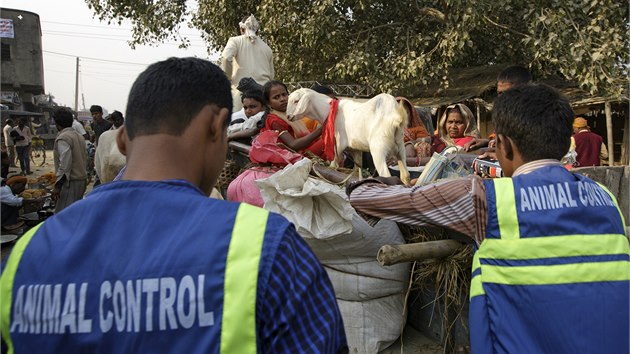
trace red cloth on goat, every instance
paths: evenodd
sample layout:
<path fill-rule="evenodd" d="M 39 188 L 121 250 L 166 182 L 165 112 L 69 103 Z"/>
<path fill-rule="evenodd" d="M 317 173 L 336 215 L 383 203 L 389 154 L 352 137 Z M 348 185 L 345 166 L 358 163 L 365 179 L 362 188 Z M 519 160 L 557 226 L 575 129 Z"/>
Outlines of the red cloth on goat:
<path fill-rule="evenodd" d="M 327 161 L 333 161 L 335 158 L 335 148 L 336 144 L 335 137 L 335 123 L 338 109 L 339 101 L 334 99 L 330 101 L 330 108 L 328 116 L 324 124 L 324 128 L 322 132 L 323 149 L 323 153 L 324 157 Z"/>

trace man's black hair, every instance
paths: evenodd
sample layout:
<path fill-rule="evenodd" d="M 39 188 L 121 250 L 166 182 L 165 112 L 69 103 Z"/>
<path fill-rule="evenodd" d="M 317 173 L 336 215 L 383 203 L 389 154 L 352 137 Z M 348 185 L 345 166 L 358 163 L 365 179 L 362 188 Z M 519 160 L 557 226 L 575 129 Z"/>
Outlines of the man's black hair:
<path fill-rule="evenodd" d="M 12 125 L 14 123 L 12 119 L 8 119 L 5 121 L 5 125 L 6 124 Z"/>
<path fill-rule="evenodd" d="M 116 110 L 110 114 L 112 120 L 115 119 L 123 119 L 123 117 L 122 113 Z"/>
<path fill-rule="evenodd" d="M 328 95 L 335 95 L 335 92 L 330 87 L 322 85 L 317 84 L 313 86 L 312 89 L 313 90 L 321 94 Z"/>
<path fill-rule="evenodd" d="M 228 108 L 230 115 L 232 111 L 232 98 L 228 79 L 219 67 L 206 60 L 191 57 L 185 58 L 172 58 L 152 64 L 137 77 L 129 93 L 125 125 L 129 138 L 133 140 L 136 136 L 149 135 L 163 133 L 177 136 L 182 134 L 196 115 L 207 105 L 216 105 L 220 108 Z M 225 128 L 229 123 L 229 117 L 224 123 Z"/>
<path fill-rule="evenodd" d="M 497 81 L 501 81 L 510 83 L 513 85 L 527 84 L 526 83 L 532 82 L 533 78 L 529 70 L 523 66 L 515 65 L 516 66 L 511 66 L 501 71 L 497 77 Z"/>
<path fill-rule="evenodd" d="M 250 91 L 257 91 L 261 93 L 262 95 L 262 88 L 263 86 L 257 83 L 253 78 L 249 77 L 245 77 L 241 79 L 240 80 L 236 89 L 243 93 Z"/>
<path fill-rule="evenodd" d="M 269 105 L 270 101 L 270 97 L 271 90 L 274 86 L 278 86 L 279 85 L 284 87 L 288 94 L 288 89 L 286 85 L 283 82 L 275 80 L 272 80 L 268 82 L 263 86 L 263 97 L 265 100 L 265 104 Z"/>
<path fill-rule="evenodd" d="M 53 116 L 55 123 L 64 128 L 67 128 L 72 126 L 74 120 L 72 111 L 66 108 L 58 108 L 53 114 Z"/>
<path fill-rule="evenodd" d="M 262 95 L 262 91 L 246 91 L 241 94 L 241 102 L 243 102 L 245 98 L 253 99 L 259 102 L 263 105 L 264 108 L 265 104 L 265 101 Z"/>
<path fill-rule="evenodd" d="M 568 152 L 569 148 L 571 135 L 573 134 L 572 125 L 574 113 L 567 98 L 554 88 L 543 84 L 529 84 L 516 86 L 508 90 L 495 101 L 492 111 L 492 119 L 494 123 L 496 133 L 510 138 L 518 148 L 525 162 L 543 159 L 555 159 L 559 160 Z"/>
<path fill-rule="evenodd" d="M 91 113 L 98 112 L 103 113 L 103 110 L 101 106 L 97 105 L 93 105 L 90 107 L 90 111 Z"/>

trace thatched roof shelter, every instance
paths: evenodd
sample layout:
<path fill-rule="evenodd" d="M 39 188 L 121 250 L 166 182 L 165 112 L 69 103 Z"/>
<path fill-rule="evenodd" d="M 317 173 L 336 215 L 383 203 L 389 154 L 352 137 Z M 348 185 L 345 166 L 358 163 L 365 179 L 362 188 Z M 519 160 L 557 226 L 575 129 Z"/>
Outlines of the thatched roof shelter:
<path fill-rule="evenodd" d="M 433 107 L 438 107 L 467 100 L 483 101 L 483 105 L 490 109 L 493 100 L 496 96 L 496 79 L 499 73 L 510 65 L 494 65 L 451 70 L 450 78 L 450 87 L 446 89 L 440 88 L 438 84 L 420 87 L 410 97 L 411 101 L 418 106 Z M 608 97 L 594 96 L 582 89 L 572 82 L 555 77 L 536 81 L 544 83 L 556 88 L 568 97 L 574 109 L 611 102 L 625 102 L 629 100 L 627 93 L 618 97 Z"/>

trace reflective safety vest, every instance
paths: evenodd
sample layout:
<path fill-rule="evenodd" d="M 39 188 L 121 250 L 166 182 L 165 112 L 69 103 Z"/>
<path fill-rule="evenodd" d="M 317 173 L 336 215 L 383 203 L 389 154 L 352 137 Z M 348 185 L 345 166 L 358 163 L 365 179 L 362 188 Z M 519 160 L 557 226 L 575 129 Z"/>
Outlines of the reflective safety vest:
<path fill-rule="evenodd" d="M 570 173 L 564 167 L 541 168 L 526 175 L 485 181 L 488 206 L 488 225 L 485 239 L 473 257 L 469 319 L 472 353 L 629 353 L 630 252 L 622 215 L 612 194 L 588 178 Z"/>
<path fill-rule="evenodd" d="M 268 220 L 281 228 L 281 224 L 265 210 L 245 204 L 223 202 L 214 209 L 198 207 L 210 203 L 205 195 L 194 201 L 180 190 L 175 190 L 169 203 L 180 208 L 186 203 L 193 210 L 212 215 L 223 213 L 220 220 L 234 220 L 233 225 L 215 224 L 215 230 L 207 230 L 217 219 L 198 219 L 172 226 L 189 228 L 190 236 L 176 235 L 152 236 L 155 232 L 142 234 L 143 224 L 103 225 L 104 232 L 72 240 L 73 235 L 58 236 L 74 226 L 66 224 L 73 216 L 72 207 L 30 230 L 15 245 L 0 279 L 0 330 L 10 352 L 70 352 L 74 350 L 93 352 L 172 352 L 257 353 L 256 304 L 259 266 L 279 242 L 264 242 Z M 169 194 L 168 187 L 154 187 L 134 195 L 124 190 L 111 190 L 90 202 L 90 196 L 84 201 L 83 212 L 93 207 L 90 203 L 106 203 L 120 193 L 132 199 L 152 198 L 153 193 Z M 126 259 L 125 247 L 137 249 L 147 247 L 144 259 Z M 39 256 L 47 251 L 54 260 L 53 266 L 62 260 L 67 275 L 46 267 L 50 260 Z M 141 235 L 122 242 L 125 236 L 106 232 L 124 227 Z M 112 252 L 108 254 L 100 248 L 109 243 Z M 232 237 L 214 237 L 230 230 Z M 65 240 L 73 258 L 61 246 Z M 147 210 L 145 215 L 148 221 L 155 210 Z M 81 258 L 81 248 L 87 252 L 86 259 Z M 107 272 L 114 268 L 117 277 Z M 167 227 L 173 224 L 169 221 L 162 226 Z M 108 266 L 99 269 L 104 262 Z"/>

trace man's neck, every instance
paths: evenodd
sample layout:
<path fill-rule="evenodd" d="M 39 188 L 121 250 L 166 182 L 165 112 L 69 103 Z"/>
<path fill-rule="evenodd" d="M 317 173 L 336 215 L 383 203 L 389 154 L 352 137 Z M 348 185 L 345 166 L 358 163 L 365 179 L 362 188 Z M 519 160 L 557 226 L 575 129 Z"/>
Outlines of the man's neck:
<path fill-rule="evenodd" d="M 182 137 L 163 134 L 156 134 L 154 135 L 136 137 L 127 152 L 127 167 L 123 179 L 126 180 L 136 180 L 157 181 L 175 179 L 180 179 L 189 181 L 195 185 L 200 186 L 199 178 L 201 174 L 195 166 L 199 166 L 200 164 L 180 157 L 185 156 L 192 156 L 188 152 L 188 148 L 185 143 L 182 145 Z"/>

